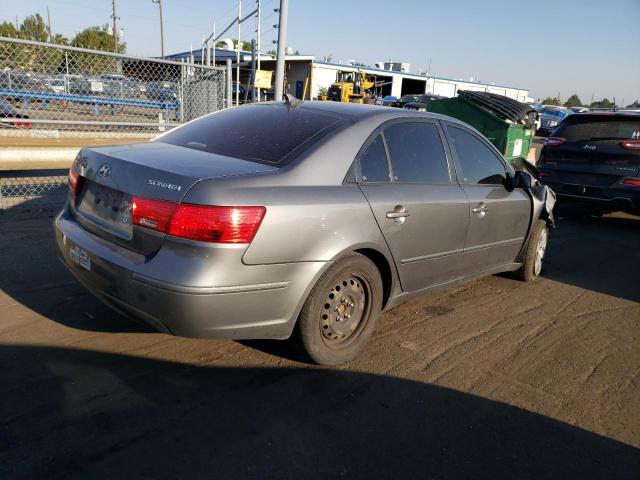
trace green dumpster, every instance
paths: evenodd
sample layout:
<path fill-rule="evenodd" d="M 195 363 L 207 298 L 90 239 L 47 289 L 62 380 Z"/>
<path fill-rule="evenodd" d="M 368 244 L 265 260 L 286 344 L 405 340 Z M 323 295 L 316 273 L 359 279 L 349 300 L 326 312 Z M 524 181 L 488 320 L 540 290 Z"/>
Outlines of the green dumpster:
<path fill-rule="evenodd" d="M 493 143 L 509 162 L 518 157 L 527 157 L 536 126 L 513 122 L 499 116 L 503 111 L 495 112 L 489 103 L 489 108 L 480 105 L 472 100 L 461 95 L 453 98 L 431 100 L 428 105 L 428 111 L 450 116 L 465 122 L 472 126 L 485 136 L 489 141 Z M 510 104 L 516 100 L 508 99 Z M 497 97 L 495 94 L 490 96 Z"/>

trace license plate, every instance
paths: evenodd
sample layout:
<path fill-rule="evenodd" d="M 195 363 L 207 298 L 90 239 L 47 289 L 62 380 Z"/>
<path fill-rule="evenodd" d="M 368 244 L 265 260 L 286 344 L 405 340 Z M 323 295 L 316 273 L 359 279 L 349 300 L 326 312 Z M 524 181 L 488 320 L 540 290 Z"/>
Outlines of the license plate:
<path fill-rule="evenodd" d="M 132 234 L 131 209 L 131 195 L 89 181 L 83 195 L 79 208 L 82 212 L 87 214 L 93 220 L 100 225 L 125 238 L 130 238 Z"/>
<path fill-rule="evenodd" d="M 70 249 L 70 256 L 72 260 L 88 271 L 90 271 L 91 267 L 91 263 L 88 252 L 82 249 L 77 246 L 75 246 Z"/>

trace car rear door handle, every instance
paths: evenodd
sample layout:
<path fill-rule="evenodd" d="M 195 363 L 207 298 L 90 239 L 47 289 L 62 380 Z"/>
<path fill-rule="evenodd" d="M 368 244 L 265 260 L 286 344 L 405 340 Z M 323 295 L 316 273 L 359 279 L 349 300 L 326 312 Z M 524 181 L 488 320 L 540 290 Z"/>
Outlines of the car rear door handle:
<path fill-rule="evenodd" d="M 480 218 L 484 217 L 486 213 L 488 210 L 488 208 L 485 202 L 480 202 L 477 206 L 472 209 L 472 212 L 477 214 Z"/>
<path fill-rule="evenodd" d="M 397 205 L 393 211 L 386 212 L 386 218 L 395 220 L 398 223 L 403 223 L 407 220 L 405 219 L 411 215 L 402 205 Z"/>

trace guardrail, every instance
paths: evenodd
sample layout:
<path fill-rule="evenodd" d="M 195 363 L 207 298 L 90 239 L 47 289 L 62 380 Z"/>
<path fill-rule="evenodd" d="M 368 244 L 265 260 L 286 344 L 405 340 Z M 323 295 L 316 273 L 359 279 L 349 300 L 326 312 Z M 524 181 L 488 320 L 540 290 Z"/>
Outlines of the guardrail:
<path fill-rule="evenodd" d="M 137 107 L 153 109 L 160 109 L 164 111 L 168 120 L 170 111 L 178 111 L 178 102 L 162 102 L 132 98 L 128 98 L 88 95 L 64 94 L 60 93 L 23 90 L 7 89 L 0 88 L 0 97 L 16 99 L 21 99 L 22 105 L 23 113 L 29 113 L 30 100 L 41 100 L 40 108 L 47 109 L 50 101 L 75 102 L 94 105 L 94 115 L 100 115 L 99 105 L 105 105 L 110 106 L 112 115 L 116 114 L 115 107 L 119 105 L 131 107 Z"/>

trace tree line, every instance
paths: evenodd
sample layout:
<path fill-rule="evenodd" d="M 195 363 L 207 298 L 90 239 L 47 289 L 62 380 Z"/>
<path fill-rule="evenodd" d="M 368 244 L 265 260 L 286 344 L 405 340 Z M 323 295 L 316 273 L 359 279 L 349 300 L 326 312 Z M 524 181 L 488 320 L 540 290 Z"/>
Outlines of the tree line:
<path fill-rule="evenodd" d="M 53 34 L 49 29 L 41 15 L 37 13 L 36 14 L 27 16 L 19 26 L 7 21 L 0 23 L 0 36 L 9 37 L 42 42 L 48 42 L 60 45 L 68 45 L 83 48 L 106 51 L 114 51 L 114 46 L 113 35 L 109 33 L 109 25 L 97 26 L 88 27 L 77 33 L 71 40 L 60 34 Z M 122 42 L 118 42 L 118 53 L 126 53 L 126 43 Z"/>
<path fill-rule="evenodd" d="M 566 102 L 562 103 L 558 97 L 547 97 L 540 103 L 547 105 L 563 106 L 569 108 L 576 107 L 599 108 L 605 108 L 610 109 L 616 107 L 615 103 L 607 98 L 597 101 L 593 101 L 588 105 L 582 102 L 577 94 L 573 94 L 568 98 Z M 626 108 L 640 108 L 640 102 L 636 99 L 634 102 L 626 106 Z"/>

